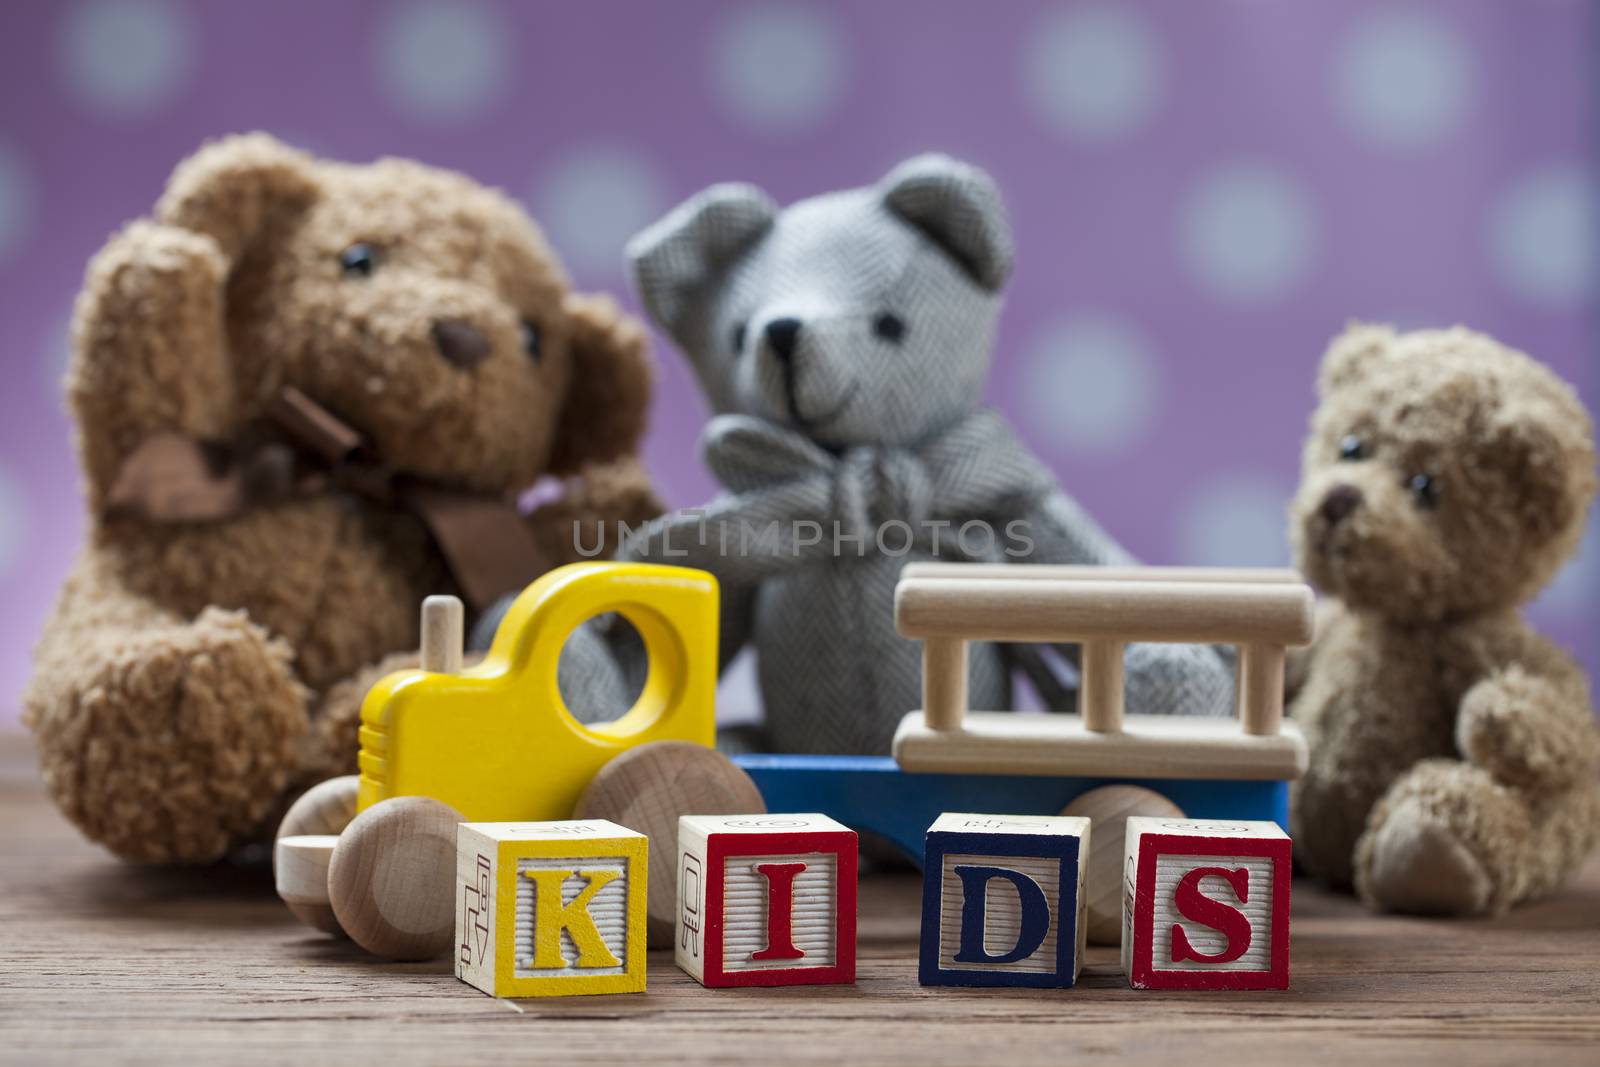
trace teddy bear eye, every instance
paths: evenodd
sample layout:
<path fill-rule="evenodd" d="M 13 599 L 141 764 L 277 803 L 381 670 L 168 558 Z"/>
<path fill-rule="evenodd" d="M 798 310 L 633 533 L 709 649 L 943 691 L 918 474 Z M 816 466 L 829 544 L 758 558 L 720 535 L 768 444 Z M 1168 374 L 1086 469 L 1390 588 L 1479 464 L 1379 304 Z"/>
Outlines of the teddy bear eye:
<path fill-rule="evenodd" d="M 346 275 L 366 278 L 372 274 L 377 264 L 376 249 L 365 243 L 356 243 L 345 249 L 340 255 L 341 268 Z"/>
<path fill-rule="evenodd" d="M 747 324 L 744 320 L 734 325 L 731 337 L 732 351 L 737 355 L 743 353 L 747 332 Z"/>
<path fill-rule="evenodd" d="M 1365 458 L 1367 454 L 1367 445 L 1358 435 L 1351 434 L 1343 436 L 1339 443 L 1339 458 L 1343 461 L 1352 461 Z"/>
<path fill-rule="evenodd" d="M 538 325 L 524 318 L 520 323 L 520 335 L 522 347 L 526 353 L 536 361 L 540 359 L 542 355 L 541 347 L 542 341 L 542 335 Z"/>
<path fill-rule="evenodd" d="M 1430 510 L 1438 505 L 1439 489 L 1437 481 L 1431 475 L 1419 473 L 1410 478 L 1406 486 L 1412 494 L 1419 507 Z"/>
<path fill-rule="evenodd" d="M 903 319 L 891 312 L 884 311 L 878 314 L 873 320 L 873 332 L 879 338 L 894 343 L 901 341 L 906 331 L 906 325 Z"/>

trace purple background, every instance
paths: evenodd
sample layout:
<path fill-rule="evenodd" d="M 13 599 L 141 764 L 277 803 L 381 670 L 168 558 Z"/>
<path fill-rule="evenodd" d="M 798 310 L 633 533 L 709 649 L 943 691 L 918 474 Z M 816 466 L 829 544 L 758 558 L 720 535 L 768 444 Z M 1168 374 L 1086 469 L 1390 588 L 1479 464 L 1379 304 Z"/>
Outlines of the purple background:
<path fill-rule="evenodd" d="M 1580 0 L 1424 3 L 874 3 L 870 4 L 294 2 L 258 4 L 136 0 L 9 2 L 0 11 L 0 348 L 7 372 L 0 410 L 0 729 L 12 724 L 30 648 L 82 535 L 83 517 L 60 391 L 68 313 L 86 260 L 115 227 L 150 208 L 172 166 L 208 136 L 258 127 L 340 159 L 399 153 L 462 170 L 519 196 L 547 228 L 581 286 L 621 290 L 621 241 L 677 201 L 717 179 L 752 179 L 782 200 L 874 179 L 904 156 L 936 147 L 984 165 L 1002 185 L 1017 228 L 1018 256 L 991 394 L 1077 497 L 1147 561 L 1270 564 L 1285 560 L 1283 521 L 1321 347 L 1348 317 L 1480 327 L 1551 362 L 1596 404 L 1594 133 L 1596 13 Z M 696 504 L 712 491 L 693 448 L 705 409 L 666 343 L 647 460 L 672 504 Z M 1583 556 L 1535 606 L 1538 623 L 1595 667 L 1597 537 L 1592 526 Z"/>

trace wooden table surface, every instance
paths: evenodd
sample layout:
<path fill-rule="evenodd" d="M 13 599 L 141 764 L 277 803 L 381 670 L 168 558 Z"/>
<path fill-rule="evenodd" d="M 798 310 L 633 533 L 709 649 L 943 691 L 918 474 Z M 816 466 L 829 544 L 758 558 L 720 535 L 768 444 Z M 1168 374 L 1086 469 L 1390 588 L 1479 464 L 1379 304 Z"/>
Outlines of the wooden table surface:
<path fill-rule="evenodd" d="M 404 965 L 380 962 L 298 925 L 276 901 L 264 870 L 232 867 L 183 872 L 128 868 L 80 840 L 43 798 L 25 742 L 0 736 L 0 1061 L 34 1064 L 65 1062 L 385 1064 L 745 1062 L 1071 1064 L 1096 1062 L 1291 1063 L 1600 1064 L 1600 862 L 1591 862 L 1576 887 L 1496 923 L 1380 918 L 1302 881 L 1294 884 L 1292 989 L 1278 993 L 1139 993 L 1126 987 L 1113 949 L 1092 949 L 1079 987 L 1061 991 L 923 989 L 916 982 L 918 879 L 911 875 L 868 875 L 862 883 L 859 982 L 854 986 L 711 992 L 678 973 L 667 953 L 651 953 L 647 995 L 520 1001 L 494 1001 L 453 978 L 447 962 Z"/>

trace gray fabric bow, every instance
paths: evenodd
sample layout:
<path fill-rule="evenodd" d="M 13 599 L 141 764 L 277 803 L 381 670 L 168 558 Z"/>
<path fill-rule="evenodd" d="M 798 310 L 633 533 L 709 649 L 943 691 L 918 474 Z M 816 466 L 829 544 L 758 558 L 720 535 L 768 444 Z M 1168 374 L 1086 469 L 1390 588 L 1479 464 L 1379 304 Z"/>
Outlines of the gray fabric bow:
<path fill-rule="evenodd" d="M 886 523 L 907 523 L 919 549 L 954 559 L 974 558 L 959 542 L 962 523 L 989 519 L 993 533 L 982 541 L 995 549 L 981 558 L 1000 558 L 1005 519 L 1027 512 L 1055 487 L 1051 473 L 1018 442 L 1007 425 L 991 411 L 978 411 L 916 448 L 856 447 L 836 455 L 786 427 L 746 415 L 720 415 L 709 423 L 702 442 L 704 461 L 726 490 L 703 509 L 686 510 L 654 523 L 629 543 L 626 555 L 694 566 L 711 564 L 724 580 L 753 580 L 792 570 L 837 550 L 865 555 L 881 551 L 879 536 L 891 552 L 900 552 L 907 539 L 904 529 L 884 530 Z"/>

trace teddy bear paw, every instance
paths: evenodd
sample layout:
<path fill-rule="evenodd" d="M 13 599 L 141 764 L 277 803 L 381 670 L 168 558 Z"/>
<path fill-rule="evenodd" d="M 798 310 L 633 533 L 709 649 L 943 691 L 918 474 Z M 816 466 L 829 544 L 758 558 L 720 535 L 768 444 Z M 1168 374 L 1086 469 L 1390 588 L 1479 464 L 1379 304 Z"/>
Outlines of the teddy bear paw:
<path fill-rule="evenodd" d="M 1449 828 L 1427 817 L 1419 804 L 1407 803 L 1392 810 L 1380 826 L 1370 830 L 1358 848 L 1357 888 L 1364 900 L 1375 909 L 1404 913 L 1461 916 L 1487 913 L 1494 895 L 1493 881 L 1483 865 Z"/>
<path fill-rule="evenodd" d="M 64 811 L 91 837 L 126 859 L 142 862 L 209 862 L 257 827 L 274 805 L 289 773 L 294 746 L 306 727 L 306 694 L 291 672 L 289 647 L 250 623 L 242 614 L 209 608 L 193 623 L 149 632 L 101 664 L 71 701 L 58 710 L 38 735 L 45 776 Z"/>

